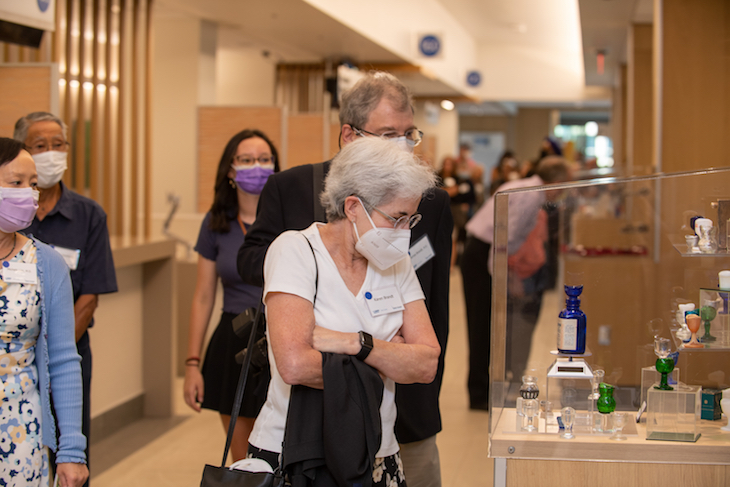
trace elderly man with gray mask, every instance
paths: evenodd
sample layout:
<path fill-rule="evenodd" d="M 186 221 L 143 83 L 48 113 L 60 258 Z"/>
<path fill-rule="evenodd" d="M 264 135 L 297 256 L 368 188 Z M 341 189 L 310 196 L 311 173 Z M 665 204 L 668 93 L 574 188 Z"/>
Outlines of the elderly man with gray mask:
<path fill-rule="evenodd" d="M 89 458 L 90 409 L 90 394 L 92 359 L 88 330 L 93 324 L 93 315 L 98 303 L 98 295 L 118 291 L 106 220 L 106 214 L 99 204 L 70 190 L 61 180 L 68 166 L 69 145 L 66 124 L 53 114 L 45 112 L 33 112 L 19 119 L 15 124 L 14 139 L 25 144 L 26 148 L 35 161 L 40 192 L 39 207 L 32 224 L 23 231 L 52 246 L 65 260 L 70 270 L 74 298 L 75 336 L 78 352 L 82 359 L 83 397 L 82 431 L 87 439 L 87 463 Z"/>

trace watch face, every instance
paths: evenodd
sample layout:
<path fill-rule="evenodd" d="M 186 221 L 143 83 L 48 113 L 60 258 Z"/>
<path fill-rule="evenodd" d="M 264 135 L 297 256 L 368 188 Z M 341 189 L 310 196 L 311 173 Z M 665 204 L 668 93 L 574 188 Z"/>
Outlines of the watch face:
<path fill-rule="evenodd" d="M 365 360 L 371 351 L 373 347 L 373 340 L 371 335 L 363 331 L 359 331 L 359 335 L 360 339 L 361 347 L 360 351 L 355 355 L 356 359 Z"/>
<path fill-rule="evenodd" d="M 359 331 L 361 347 L 364 349 L 371 350 L 373 347 L 373 341 L 372 336 L 368 333 L 363 331 Z"/>

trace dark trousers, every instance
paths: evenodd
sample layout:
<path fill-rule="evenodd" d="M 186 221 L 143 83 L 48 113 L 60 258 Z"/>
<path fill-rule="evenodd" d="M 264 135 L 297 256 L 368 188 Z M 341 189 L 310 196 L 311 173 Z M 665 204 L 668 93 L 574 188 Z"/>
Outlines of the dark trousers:
<path fill-rule="evenodd" d="M 520 377 L 527 373 L 526 368 L 531 347 L 532 335 L 538 320 L 543 292 L 542 291 L 518 297 L 509 295 L 507 302 L 507 317 L 509 328 L 506 339 L 506 370 L 511 371 L 513 376 L 513 381 L 518 382 Z"/>
<path fill-rule="evenodd" d="M 85 453 L 87 461 L 87 466 L 89 466 L 90 421 L 90 394 L 92 363 L 92 357 L 88 332 L 85 332 L 77 343 L 77 350 L 81 358 L 82 386 L 83 399 L 82 410 L 82 432 L 87 440 Z M 49 463 L 54 466 L 55 473 L 55 453 L 49 449 Z M 83 487 L 89 487 L 89 480 L 87 480 Z M 60 433 L 57 428 L 57 435 Z M 55 410 L 54 412 L 54 420 L 55 418 Z"/>
<path fill-rule="evenodd" d="M 460 266 L 463 280 L 463 290 L 466 307 L 469 348 L 469 364 L 468 389 L 471 406 L 486 407 L 489 387 L 490 325 L 492 301 L 492 278 L 489 272 L 488 263 L 491 245 L 471 236 L 466 241 Z"/>

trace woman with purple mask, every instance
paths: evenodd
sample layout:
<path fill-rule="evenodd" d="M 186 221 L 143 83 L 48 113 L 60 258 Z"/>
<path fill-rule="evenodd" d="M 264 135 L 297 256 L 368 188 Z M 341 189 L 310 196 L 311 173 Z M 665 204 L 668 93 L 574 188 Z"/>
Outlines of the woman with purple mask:
<path fill-rule="evenodd" d="M 85 452 L 86 440 L 81 431 L 81 413 L 82 393 L 80 359 L 75 346 L 73 297 L 68 268 L 63 258 L 48 246 L 19 232 L 30 225 L 38 208 L 37 174 L 34 161 L 21 142 L 0 137 L 0 260 L 2 264 L 0 287 L 0 378 L 3 387 L 0 393 L 0 485 L 49 486 L 49 461 L 46 446 L 56 452 L 58 485 L 65 487 L 80 487 L 88 477 Z M 57 421 L 51 413 L 51 387 Z"/>
<path fill-rule="evenodd" d="M 191 309 L 184 387 L 184 398 L 187 404 L 196 411 L 206 408 L 219 411 L 225 431 L 228 427 L 237 384 L 241 371 L 241 365 L 236 363 L 235 355 L 246 347 L 247 341 L 236 336 L 232 327 L 232 319 L 247 309 L 258 305 L 262 289 L 244 283 L 236 270 L 237 253 L 244 241 L 248 229 L 255 219 L 260 194 L 269 176 L 279 170 L 277 149 L 262 131 L 247 129 L 233 136 L 227 145 L 220 160 L 215 183 L 214 201 L 202 224 L 195 250 L 199 253 L 196 286 Z M 231 447 L 234 462 L 246 457 L 248 438 L 256 417 L 264 402 L 269 378 L 268 369 L 254 375 L 250 371 L 242 406 L 236 425 Z M 202 369 L 199 368 L 203 344 L 215 300 L 218 278 L 223 286 L 223 312 L 218 326 L 210 340 Z"/>

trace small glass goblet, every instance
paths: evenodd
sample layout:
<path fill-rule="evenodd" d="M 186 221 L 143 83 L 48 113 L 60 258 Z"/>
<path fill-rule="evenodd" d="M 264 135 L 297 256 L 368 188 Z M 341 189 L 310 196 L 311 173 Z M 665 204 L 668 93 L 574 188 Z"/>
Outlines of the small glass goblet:
<path fill-rule="evenodd" d="M 572 432 L 573 425 L 575 420 L 575 409 L 571 407 L 566 407 L 561 410 L 561 418 L 563 425 L 563 430 L 560 434 L 560 437 L 566 439 L 571 439 L 575 437 Z"/>
<path fill-rule="evenodd" d="M 593 379 L 591 380 L 592 388 L 592 393 L 588 395 L 588 399 L 593 401 L 597 400 L 600 396 L 598 389 L 599 385 L 603 380 L 605 376 L 605 371 L 602 369 L 593 370 Z"/>
<path fill-rule="evenodd" d="M 670 344 L 670 339 L 656 336 L 654 342 L 654 349 L 655 353 L 658 358 L 666 358 L 671 351 Z"/>
<path fill-rule="evenodd" d="M 670 353 L 670 340 L 662 337 L 655 337 L 654 348 L 655 353 L 658 357 L 655 364 L 656 370 L 661 373 L 661 381 L 659 385 L 654 387 L 655 389 L 662 390 L 675 390 L 670 386 L 668 384 L 668 374 L 674 369 L 674 361 L 672 358 L 668 357 Z"/>
<path fill-rule="evenodd" d="M 523 402 L 523 410 L 525 418 L 524 417 L 525 422 L 522 428 L 523 431 L 532 432 L 538 431 L 535 425 L 535 419 L 539 414 L 539 405 L 537 400 L 533 399 L 525 399 Z"/>
<path fill-rule="evenodd" d="M 612 417 L 613 427 L 613 434 L 609 439 L 617 441 L 623 441 L 628 438 L 622 434 L 623 429 L 626 423 L 626 414 L 615 411 L 611 413 Z"/>

